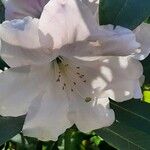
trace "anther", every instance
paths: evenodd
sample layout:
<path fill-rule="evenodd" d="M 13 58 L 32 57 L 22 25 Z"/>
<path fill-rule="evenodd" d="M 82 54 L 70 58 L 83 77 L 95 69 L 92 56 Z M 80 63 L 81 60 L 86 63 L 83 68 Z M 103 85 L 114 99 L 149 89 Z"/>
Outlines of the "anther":
<path fill-rule="evenodd" d="M 60 78 L 59 77 L 56 81 L 56 82 L 60 82 Z"/>
<path fill-rule="evenodd" d="M 70 65 L 66 64 L 65 63 L 65 67 L 68 67 Z"/>
<path fill-rule="evenodd" d="M 86 80 L 82 81 L 85 83 L 86 83 Z"/>
<path fill-rule="evenodd" d="M 89 102 L 93 99 L 90 97 L 86 97 L 85 100 L 85 102 Z"/>

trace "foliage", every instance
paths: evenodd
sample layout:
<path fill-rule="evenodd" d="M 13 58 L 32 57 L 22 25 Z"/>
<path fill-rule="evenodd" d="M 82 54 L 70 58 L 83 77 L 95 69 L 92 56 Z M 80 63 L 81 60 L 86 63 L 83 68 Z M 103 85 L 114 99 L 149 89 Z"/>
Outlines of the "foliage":
<path fill-rule="evenodd" d="M 150 16 L 150 1 L 148 0 L 100 0 L 100 16 L 99 14 L 100 19 L 100 23 L 103 24 L 111 24 L 123 26 L 133 30 L 134 29 L 146 19 Z"/>

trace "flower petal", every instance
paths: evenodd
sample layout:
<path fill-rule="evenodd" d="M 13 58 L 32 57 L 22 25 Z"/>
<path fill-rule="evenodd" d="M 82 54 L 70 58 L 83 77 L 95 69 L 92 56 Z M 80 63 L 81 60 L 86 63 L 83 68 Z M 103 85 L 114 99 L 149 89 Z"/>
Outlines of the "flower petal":
<path fill-rule="evenodd" d="M 62 88 L 61 84 L 57 84 L 54 72 L 54 68 L 50 68 L 52 69 L 49 75 L 49 80 L 45 90 L 44 90 L 42 94 L 38 94 L 40 95 L 32 102 L 31 106 L 28 111 L 23 130 L 24 135 L 37 138 L 40 140 L 45 141 L 52 140 L 56 141 L 59 135 L 65 132 L 65 130 L 73 125 L 69 120 L 68 117 L 68 108 L 69 110 L 68 102 L 68 98 L 65 92 Z"/>
<path fill-rule="evenodd" d="M 135 57 L 141 60 L 145 59 L 150 53 L 150 25 L 146 23 L 142 23 L 135 31 L 136 38 L 137 40 L 141 45 L 141 52 L 137 55 L 135 55 Z"/>
<path fill-rule="evenodd" d="M 1 73 L 0 76 L 0 115 L 5 116 L 19 116 L 24 114 L 27 113 L 28 109 L 28 108 L 30 105 L 31 101 L 35 99 L 44 88 L 45 90 L 45 84 L 46 86 L 49 76 L 49 65 L 42 65 L 38 66 L 28 66 L 13 68 L 10 69 Z"/>
<path fill-rule="evenodd" d="M 45 6 L 40 19 L 39 23 L 39 27 L 41 31 L 42 31 L 44 35 L 49 35 L 52 37 L 53 41 L 53 49 L 61 48 L 63 45 L 74 43 L 74 41 L 81 41 L 86 39 L 91 33 L 95 33 L 97 28 L 97 24 L 95 19 L 94 19 L 93 15 L 90 10 L 82 1 L 78 0 L 62 0 L 64 1 L 58 0 L 50 0 L 46 6 Z"/>
<path fill-rule="evenodd" d="M 42 64 L 49 61 L 50 59 L 49 55 L 47 55 L 41 51 L 37 50 L 39 51 L 28 49 L 26 49 L 14 46 L 4 42 L 1 43 L 2 47 L 0 54 L 3 60 L 11 67 L 15 67 L 27 65 Z"/>
<path fill-rule="evenodd" d="M 27 16 L 31 16 L 36 18 L 40 17 L 41 13 L 43 8 L 49 0 L 3 0 L 3 2 L 5 6 L 5 16 L 6 20 L 19 19 L 23 18 Z"/>
<path fill-rule="evenodd" d="M 75 96 L 73 97 L 71 97 L 71 111 L 69 112 L 69 116 L 70 120 L 74 121 L 79 130 L 80 130 L 83 132 L 91 132 L 92 130 L 99 129 L 103 127 L 105 127 L 109 126 L 113 123 L 115 119 L 114 112 L 113 110 L 109 108 L 109 101 L 107 98 L 103 98 L 89 102 L 86 103 L 84 100 L 79 97 Z"/>
<path fill-rule="evenodd" d="M 61 51 L 60 51 L 62 55 L 69 57 L 78 56 L 82 57 L 87 56 L 127 56 L 129 55 L 138 53 L 137 48 L 141 47 L 140 46 L 140 44 L 136 42 L 136 40 L 135 36 L 133 32 L 125 28 L 118 26 L 114 29 L 113 30 L 113 25 L 107 25 L 103 26 L 100 26 L 98 32 L 95 34 L 91 34 L 88 40 L 81 42 L 75 42 L 74 44 L 70 45 L 64 46 Z"/>
<path fill-rule="evenodd" d="M 38 28 L 39 24 L 39 20 L 38 19 L 34 19 L 30 17 L 26 17 L 22 19 L 18 19 L 10 21 L 6 21 L 1 24 L 0 25 L 0 38 L 7 43 L 15 46 L 19 46 L 24 48 L 35 49 L 43 47 L 46 48 L 50 48 L 50 45 L 47 46 L 46 43 L 42 43 L 42 39 L 44 36 L 42 37 L 42 33 L 40 32 Z M 46 42 L 46 37 L 45 40 Z M 50 40 L 49 43 L 51 42 Z"/>
<path fill-rule="evenodd" d="M 32 19 L 31 17 L 27 17 L 22 20 L 18 19 L 20 20 L 7 21 L 0 25 L 0 31 L 1 45 L 1 49 L 0 54 L 3 59 L 12 67 L 16 66 L 25 65 L 36 63 L 41 63 L 50 59 L 50 57 L 48 53 L 49 51 L 46 46 L 48 44 L 46 44 L 46 40 L 43 40 L 43 38 L 38 29 L 38 20 L 36 19 Z M 50 43 L 50 41 L 47 42 L 48 43 Z"/>
<path fill-rule="evenodd" d="M 99 0 L 82 0 L 90 9 L 93 13 L 94 15 L 96 13 L 99 5 Z"/>
<path fill-rule="evenodd" d="M 49 91 L 45 91 L 47 92 L 41 97 L 39 95 L 38 99 L 35 99 L 28 111 L 24 126 L 23 128 L 23 132 L 25 136 L 34 137 L 40 139 L 38 140 L 47 141 L 51 140 L 55 141 L 59 138 L 57 137 L 66 131 L 65 130 L 73 125 L 74 124 L 71 124 L 67 117 L 68 109 L 67 103 L 63 96 L 59 93 L 53 93 Z M 56 92 L 54 89 L 53 92 Z"/>
<path fill-rule="evenodd" d="M 114 100 L 119 102 L 123 101 L 128 100 L 134 97 L 135 89 L 135 84 L 138 84 L 138 87 L 140 87 L 139 83 L 139 79 L 143 73 L 143 69 L 141 63 L 131 57 L 118 57 L 114 56 L 106 57 L 103 56 L 99 57 L 90 59 L 89 57 L 85 59 L 73 58 L 71 58 L 73 63 L 76 63 L 76 66 L 79 66 L 80 68 L 83 72 L 85 72 L 80 74 L 85 74 L 86 78 L 86 82 L 92 87 L 80 86 L 78 86 L 78 91 L 79 91 L 84 94 L 85 98 L 87 93 L 87 97 L 88 97 L 92 95 L 98 98 L 108 98 L 108 97 Z M 73 74 L 76 74 L 77 71 L 73 73 L 71 70 L 72 74 L 70 76 Z M 77 80 L 75 81 L 79 81 L 80 78 Z M 94 94 L 92 94 L 93 92 L 94 90 Z M 70 61 L 71 63 L 71 60 L 67 60 Z"/>
<path fill-rule="evenodd" d="M 87 132 L 100 128 L 108 126 L 112 124 L 114 120 L 114 113 L 109 107 L 109 103 L 108 96 L 104 98 L 101 98 L 100 92 L 98 92 L 91 85 L 93 81 L 96 77 L 97 73 L 95 69 L 90 68 L 86 66 L 82 66 L 82 64 L 75 62 L 65 58 L 62 58 L 62 61 L 60 65 L 60 69 L 59 71 L 61 76 L 60 81 L 64 85 L 63 89 L 66 93 L 68 97 L 69 107 L 68 119 L 74 124 L 76 124 L 78 128 L 82 131 Z M 61 81 L 63 77 L 64 81 Z"/>

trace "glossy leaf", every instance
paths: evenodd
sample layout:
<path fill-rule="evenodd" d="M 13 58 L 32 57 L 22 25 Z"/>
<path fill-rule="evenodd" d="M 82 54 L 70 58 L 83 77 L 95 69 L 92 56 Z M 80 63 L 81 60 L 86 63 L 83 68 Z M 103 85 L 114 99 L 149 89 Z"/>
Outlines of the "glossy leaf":
<path fill-rule="evenodd" d="M 135 129 L 128 126 L 126 126 L 118 122 L 115 123 L 115 124 L 110 127 L 106 128 L 96 131 L 97 135 L 98 134 L 105 140 L 110 144 L 116 148 L 122 150 L 147 150 L 149 149 L 150 135 L 143 132 Z"/>
<path fill-rule="evenodd" d="M 150 104 L 145 103 L 137 100 L 132 100 L 121 103 L 118 103 L 111 101 L 111 108 L 115 111 L 116 119 L 119 123 L 124 124 L 128 126 L 129 126 L 146 133 L 149 134 L 150 134 Z"/>
<path fill-rule="evenodd" d="M 18 117 L 0 117 L 0 145 L 4 144 L 6 142 L 16 135 L 21 132 L 23 125 L 25 117 L 26 116 L 22 116 Z"/>
<path fill-rule="evenodd" d="M 4 8 L 2 4 L 1 0 L 0 1 L 0 24 L 4 19 Z"/>
<path fill-rule="evenodd" d="M 150 0 L 100 0 L 100 9 L 99 14 L 100 20 L 100 24 L 107 24 L 120 25 L 126 27 L 130 29 L 134 29 L 147 18 L 150 16 Z"/>
<path fill-rule="evenodd" d="M 112 107 L 115 112 L 116 116 L 116 123 L 115 123 L 110 127 L 95 131 L 104 139 L 104 140 L 116 148 L 123 150 L 127 150 L 136 149 L 140 150 L 144 149 L 148 149 L 149 145 L 150 137 L 150 110 L 150 105 L 137 100 L 131 100 L 122 103 L 118 103 L 111 101 L 111 109 Z"/>

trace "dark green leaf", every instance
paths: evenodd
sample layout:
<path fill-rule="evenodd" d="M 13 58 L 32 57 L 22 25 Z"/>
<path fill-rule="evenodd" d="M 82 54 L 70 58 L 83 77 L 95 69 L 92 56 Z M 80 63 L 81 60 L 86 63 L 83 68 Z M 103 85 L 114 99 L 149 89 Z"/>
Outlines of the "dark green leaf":
<path fill-rule="evenodd" d="M 150 84 L 150 75 L 149 77 L 150 73 L 150 54 L 149 57 L 148 57 L 144 60 L 142 62 L 144 70 L 145 80 L 146 78 L 145 83 L 146 84 Z"/>
<path fill-rule="evenodd" d="M 9 68 L 9 67 L 0 57 L 0 70 L 4 70 L 5 67 Z"/>
<path fill-rule="evenodd" d="M 129 126 L 146 133 L 149 134 L 150 134 L 150 104 L 145 103 L 137 100 L 131 100 L 122 103 L 118 103 L 111 101 L 111 107 L 115 112 L 116 116 L 116 120 L 122 124 Z"/>
<path fill-rule="evenodd" d="M 100 12 L 99 10 L 100 18 L 100 24 L 107 24 L 120 25 L 126 27 L 130 29 L 134 29 L 147 18 L 150 16 L 150 0 L 100 0 Z"/>
<path fill-rule="evenodd" d="M 102 129 L 103 130 L 96 131 L 104 140 L 115 147 L 116 148 L 123 150 L 134 150 L 140 149 L 140 150 L 149 148 L 150 136 L 150 111 L 150 105 L 140 101 L 136 100 L 131 100 L 122 103 L 118 103 L 111 101 L 111 109 L 112 107 L 115 112 L 116 116 L 116 123 L 110 127 Z"/>
<path fill-rule="evenodd" d="M 147 134 L 135 129 L 124 125 L 118 122 L 118 123 L 116 122 L 115 124 L 110 127 L 99 130 L 96 131 L 97 135 L 98 134 L 105 140 L 110 144 L 116 148 L 122 150 L 148 150 L 150 149 L 149 145 L 150 139 L 150 135 Z"/>
<path fill-rule="evenodd" d="M 4 19 L 4 8 L 2 4 L 1 0 L 0 1 L 0 24 Z"/>
<path fill-rule="evenodd" d="M 21 132 L 23 125 L 25 117 L 26 116 L 21 116 L 19 117 L 0 117 L 0 145 L 4 144 L 5 142 L 9 140 L 16 135 Z"/>

